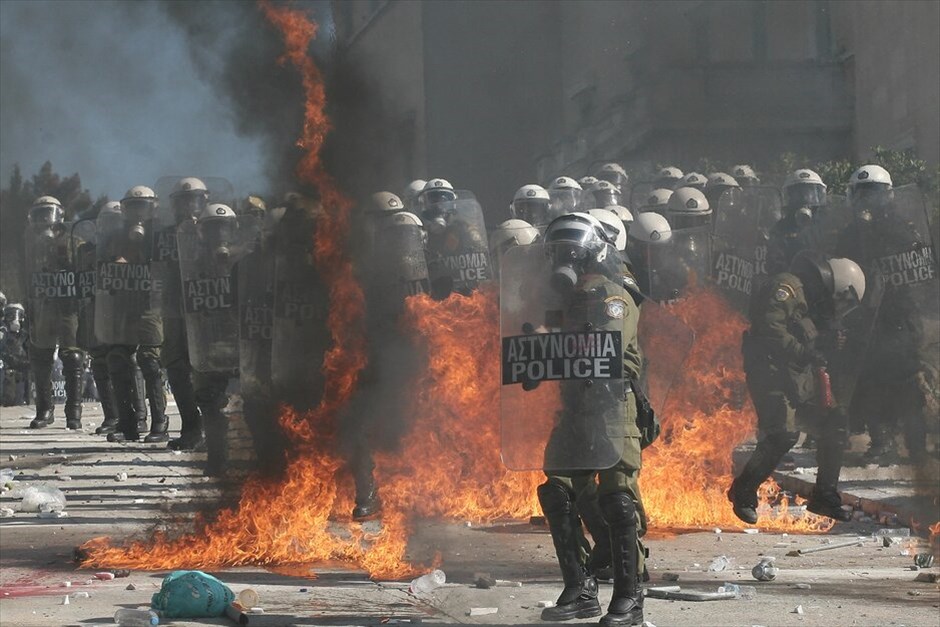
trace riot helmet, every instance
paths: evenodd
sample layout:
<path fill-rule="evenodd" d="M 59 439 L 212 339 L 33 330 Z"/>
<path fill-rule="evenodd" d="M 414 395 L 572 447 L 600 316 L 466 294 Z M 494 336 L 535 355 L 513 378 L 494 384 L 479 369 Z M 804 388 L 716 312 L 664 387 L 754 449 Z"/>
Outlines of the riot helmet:
<path fill-rule="evenodd" d="M 146 225 L 155 217 L 157 206 L 157 198 L 155 193 L 151 188 L 141 185 L 137 185 L 128 190 L 121 202 L 121 208 L 124 219 L 129 228 L 128 235 L 132 240 L 140 240 L 144 238 Z"/>
<path fill-rule="evenodd" d="M 418 197 L 427 183 L 427 181 L 423 179 L 415 179 L 408 184 L 404 189 L 400 199 L 404 201 L 408 210 L 412 211 L 416 211 L 418 207 Z"/>
<path fill-rule="evenodd" d="M 652 211 L 659 213 L 664 213 L 668 204 L 670 198 L 674 192 L 671 188 L 657 188 L 650 191 L 640 209 L 640 212 Z"/>
<path fill-rule="evenodd" d="M 602 208 L 613 205 L 619 205 L 622 201 L 622 195 L 620 190 L 617 186 L 610 182 L 605 180 L 599 180 L 589 189 L 594 199 L 594 204 L 596 208 Z"/>
<path fill-rule="evenodd" d="M 817 208 L 826 204 L 826 186 L 819 175 L 815 171 L 808 169 L 798 169 L 788 175 L 784 182 L 783 192 L 785 207 L 788 213 L 795 216 L 801 222 L 811 220 Z"/>
<path fill-rule="evenodd" d="M 267 209 L 266 204 L 262 197 L 255 195 L 248 195 L 245 201 L 241 215 L 249 215 L 261 221 L 263 221 L 267 213 Z"/>
<path fill-rule="evenodd" d="M 831 259 L 819 251 L 803 250 L 796 255 L 790 265 L 790 272 L 798 277 L 803 284 L 805 296 L 810 309 L 825 318 L 840 318 L 859 306 L 865 294 L 866 282 L 864 273 L 855 261 L 843 258 Z"/>
<path fill-rule="evenodd" d="M 697 227 L 705 225 L 710 222 L 712 211 L 708 201 L 703 192 L 695 188 L 689 187 L 681 187 L 670 196 L 667 206 L 667 214 L 670 223 L 674 229 L 680 229 Z"/>
<path fill-rule="evenodd" d="M 231 247 L 235 243 L 238 226 L 237 216 L 233 210 L 225 204 L 214 203 L 205 207 L 196 220 L 197 233 L 202 244 L 212 255 L 216 260 L 222 262 L 227 261 L 231 254 Z"/>
<path fill-rule="evenodd" d="M 635 219 L 628 235 L 632 239 L 637 241 L 655 245 L 669 242 L 672 235 L 672 229 L 668 221 L 665 217 L 658 213 L 650 211 L 639 214 Z"/>
<path fill-rule="evenodd" d="M 524 221 L 535 226 L 545 226 L 551 221 L 552 217 L 550 197 L 548 191 L 539 185 L 531 184 L 520 187 L 516 192 L 510 208 L 510 214 L 513 218 Z"/>
<path fill-rule="evenodd" d="M 596 208 L 588 210 L 588 214 L 596 218 L 603 226 L 609 238 L 613 243 L 616 249 L 621 252 L 626 251 L 627 235 L 627 230 L 618 215 L 608 208 Z"/>
<path fill-rule="evenodd" d="M 525 246 L 537 241 L 540 236 L 538 229 L 524 220 L 513 218 L 503 222 L 490 234 L 489 243 L 491 257 L 497 265 L 499 260 L 508 250 L 517 246 Z"/>
<path fill-rule="evenodd" d="M 422 218 L 428 229 L 433 232 L 438 232 L 444 229 L 449 223 L 456 209 L 454 203 L 457 197 L 453 187 L 446 179 L 435 178 L 428 181 L 419 196 L 418 202 L 422 209 Z"/>
<path fill-rule="evenodd" d="M 579 212 L 560 216 L 551 222 L 545 232 L 545 240 L 553 266 L 551 282 L 555 289 L 563 293 L 569 292 L 576 286 L 580 276 L 591 271 L 596 265 L 604 261 L 608 253 L 608 245 L 613 243 L 606 229 L 597 218 L 589 214 Z"/>
<path fill-rule="evenodd" d="M 42 238 L 53 239 L 56 230 L 61 228 L 64 220 L 64 211 L 60 202 L 55 198 L 51 196 L 41 196 L 34 201 L 29 211 L 28 218 L 28 222 L 34 233 Z"/>
<path fill-rule="evenodd" d="M 602 165 L 595 174 L 598 179 L 606 181 L 615 186 L 619 191 L 623 192 L 629 181 L 629 177 L 625 170 L 620 164 L 613 162 L 609 162 Z"/>
<path fill-rule="evenodd" d="M 588 189 L 600 180 L 596 177 L 592 175 L 587 175 L 578 179 L 579 185 L 584 189 Z"/>
<path fill-rule="evenodd" d="M 751 166 L 746 164 L 739 164 L 741 165 L 736 165 L 731 168 L 731 174 L 739 184 L 742 187 L 748 187 L 760 185 L 760 180 Z"/>
<path fill-rule="evenodd" d="M 729 189 L 736 188 L 740 189 L 741 186 L 735 178 L 723 172 L 717 172 L 709 174 L 704 193 L 711 206 L 716 207 L 722 194 Z"/>
<path fill-rule="evenodd" d="M 382 213 L 404 211 L 405 209 L 401 199 L 396 195 L 387 191 L 383 191 L 375 193 L 371 197 L 371 205 L 370 210 Z"/>
<path fill-rule="evenodd" d="M 672 190 L 684 176 L 683 172 L 679 168 L 672 166 L 667 166 L 660 169 L 654 178 L 652 186 L 655 189 L 660 188 Z"/>
<path fill-rule="evenodd" d="M 879 218 L 884 216 L 889 205 L 893 199 L 893 184 L 889 172 L 882 167 L 877 165 L 865 165 L 853 172 L 848 183 L 847 200 L 863 219 Z"/>
<path fill-rule="evenodd" d="M 696 189 L 703 192 L 707 183 L 707 178 L 702 174 L 695 172 L 691 172 L 684 175 L 675 185 L 675 190 L 684 187 L 688 187 Z"/>
<path fill-rule="evenodd" d="M 613 205 L 603 208 L 612 212 L 619 218 L 624 227 L 625 234 L 628 234 L 631 226 L 634 220 L 633 214 L 625 207 L 618 205 Z"/>
<path fill-rule="evenodd" d="M 209 193 L 204 181 L 194 177 L 184 177 L 178 181 L 170 195 L 171 206 L 176 224 L 194 220 L 201 215 L 208 204 Z"/>
<path fill-rule="evenodd" d="M 23 305 L 19 303 L 11 303 L 3 307 L 3 320 L 6 327 L 11 333 L 18 333 L 23 330 L 25 323 L 25 309 Z"/>
<path fill-rule="evenodd" d="M 580 207 L 583 190 L 579 183 L 570 177 L 564 176 L 560 176 L 553 180 L 548 189 L 548 193 L 550 197 L 553 216 L 560 216 L 574 212 Z"/>

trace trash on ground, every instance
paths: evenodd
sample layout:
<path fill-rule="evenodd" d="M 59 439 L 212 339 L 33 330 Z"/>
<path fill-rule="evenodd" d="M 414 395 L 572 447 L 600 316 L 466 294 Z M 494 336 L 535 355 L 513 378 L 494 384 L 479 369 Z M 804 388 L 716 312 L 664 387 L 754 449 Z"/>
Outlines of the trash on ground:
<path fill-rule="evenodd" d="M 901 537 L 906 538 L 910 537 L 910 529 L 906 527 L 901 528 L 885 528 L 879 529 L 871 534 L 875 538 L 887 536 L 896 537 Z"/>
<path fill-rule="evenodd" d="M 662 573 L 662 581 L 679 581 L 679 574 L 668 572 Z"/>
<path fill-rule="evenodd" d="M 63 599 L 62 603 L 60 604 L 65 605 L 69 605 L 70 603 L 69 597 L 67 594 Z"/>
<path fill-rule="evenodd" d="M 806 583 L 796 583 L 789 586 L 795 589 L 806 590 L 807 590 L 811 589 L 811 585 Z"/>
<path fill-rule="evenodd" d="M 90 594 L 88 592 L 82 591 L 71 593 L 70 598 L 75 599 L 90 598 Z"/>
<path fill-rule="evenodd" d="M 707 569 L 710 572 L 718 572 L 726 570 L 730 566 L 732 559 L 724 555 L 721 555 L 713 560 L 709 565 Z"/>
<path fill-rule="evenodd" d="M 668 586 L 666 587 L 654 587 L 646 589 L 645 594 L 647 597 L 667 600 L 677 600 L 699 602 L 719 600 L 725 600 L 738 598 L 738 593 L 732 591 L 726 592 L 710 592 L 682 591 L 679 586 Z"/>
<path fill-rule="evenodd" d="M 743 530 L 743 533 L 747 534 L 751 534 L 751 535 L 759 533 L 759 529 L 753 528 L 747 528 Z"/>
<path fill-rule="evenodd" d="M 522 587 L 523 585 L 521 581 L 517 581 L 496 579 L 495 584 L 496 587 Z"/>
<path fill-rule="evenodd" d="M 553 601 L 541 601 L 537 602 L 537 607 L 540 608 L 550 608 L 555 606 L 555 602 Z"/>
<path fill-rule="evenodd" d="M 479 572 L 474 574 L 474 586 L 478 588 L 484 589 L 493 588 L 496 584 L 496 579 L 488 573 L 483 573 Z"/>
<path fill-rule="evenodd" d="M 934 555 L 931 553 L 919 553 L 914 556 L 914 564 L 919 568 L 929 568 L 933 565 L 934 561 Z"/>
<path fill-rule="evenodd" d="M 751 600 L 757 596 L 756 588 L 752 586 L 742 585 L 726 582 L 716 590 L 719 593 L 732 593 L 736 596 L 734 598 Z"/>
<path fill-rule="evenodd" d="M 143 609 L 131 609 L 123 608 L 116 611 L 114 617 L 114 623 L 118 625 L 130 627 L 141 627 L 154 626 L 159 624 L 159 615 L 154 611 Z"/>
<path fill-rule="evenodd" d="M 260 598 L 257 592 L 249 588 L 247 588 L 240 591 L 237 596 L 236 599 L 239 605 L 243 607 L 250 607 L 259 605 Z"/>
<path fill-rule="evenodd" d="M 498 608 L 492 607 L 481 607 L 479 608 L 471 608 L 468 614 L 470 616 L 480 616 L 496 614 L 498 613 Z"/>
<path fill-rule="evenodd" d="M 50 511 L 41 511 L 37 514 L 37 518 L 44 519 L 53 519 L 64 518 L 68 517 L 68 513 L 64 511 L 56 510 Z"/>
<path fill-rule="evenodd" d="M 125 591 L 126 590 L 132 591 L 137 589 L 135 585 L 136 584 L 130 583 L 125 587 Z"/>
<path fill-rule="evenodd" d="M 13 469 L 8 468 L 0 469 L 0 485 L 10 483 L 14 481 L 15 475 Z"/>
<path fill-rule="evenodd" d="M 115 579 L 115 574 L 111 572 L 105 572 L 98 572 L 94 574 L 95 578 L 101 580 L 111 580 Z"/>
<path fill-rule="evenodd" d="M 790 612 L 793 613 L 800 615 L 804 614 L 803 606 L 802 605 L 798 605 L 795 609 Z"/>
<path fill-rule="evenodd" d="M 409 590 L 412 594 L 427 593 L 432 591 L 437 588 L 441 587 L 446 581 L 446 575 L 442 570 L 437 569 L 429 573 L 421 576 L 413 580 L 409 586 Z"/>
<path fill-rule="evenodd" d="M 123 482 L 127 480 L 128 476 L 126 472 L 120 472 L 115 475 L 115 481 L 119 482 Z"/>
<path fill-rule="evenodd" d="M 2 507 L 4 508 L 0 508 L 0 518 L 6 518 L 13 517 L 14 515 L 14 510 L 10 508 Z"/>
<path fill-rule="evenodd" d="M 151 600 L 151 607 L 167 618 L 188 618 L 215 617 L 223 615 L 227 606 L 235 600 L 235 593 L 218 579 L 200 571 L 175 571 L 164 578 L 160 591 L 154 594 Z"/>
<path fill-rule="evenodd" d="M 26 512 L 59 511 L 64 510 L 66 506 L 66 499 L 64 493 L 57 488 L 46 485 L 40 485 L 38 486 L 30 486 L 25 489 L 22 496 L 22 500 L 20 504 L 20 511 Z"/>
<path fill-rule="evenodd" d="M 72 481 L 72 477 L 67 475 L 60 475 L 58 478 L 59 481 Z"/>
<path fill-rule="evenodd" d="M 761 559 L 760 562 L 753 567 L 751 572 L 753 577 L 759 581 L 772 581 L 777 577 L 778 570 L 775 564 L 776 557 L 766 556 Z"/>
<path fill-rule="evenodd" d="M 857 539 L 855 540 L 846 542 L 831 544 L 826 544 L 816 547 L 794 550 L 787 553 L 787 556 L 791 557 L 804 555 L 822 551 L 843 548 L 853 546 L 860 546 L 863 540 Z"/>
<path fill-rule="evenodd" d="M 922 573 L 918 573 L 914 580 L 915 582 L 936 583 L 940 582 L 940 574 L 936 573 L 920 572 Z"/>

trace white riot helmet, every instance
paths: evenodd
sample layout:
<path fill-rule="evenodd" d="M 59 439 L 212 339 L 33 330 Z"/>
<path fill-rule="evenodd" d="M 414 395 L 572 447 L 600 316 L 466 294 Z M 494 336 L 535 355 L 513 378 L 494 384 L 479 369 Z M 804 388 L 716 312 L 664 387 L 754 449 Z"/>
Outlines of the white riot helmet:
<path fill-rule="evenodd" d="M 406 211 L 401 211 L 388 215 L 383 222 L 383 224 L 390 227 L 397 226 L 418 227 L 424 229 L 423 224 L 419 217 L 413 213 Z"/>
<path fill-rule="evenodd" d="M 828 258 L 820 252 L 804 250 L 796 255 L 790 265 L 790 272 L 798 276 L 803 284 L 807 300 L 811 306 L 822 307 L 824 313 L 830 313 L 840 318 L 859 306 L 866 292 L 866 279 L 863 271 L 857 263 L 847 258 Z"/>
<path fill-rule="evenodd" d="M 419 202 L 422 212 L 421 216 L 428 229 L 436 232 L 444 229 L 449 222 L 455 208 L 453 204 L 457 197 L 455 190 L 449 181 L 439 178 L 435 178 L 428 181 L 419 196 Z"/>
<path fill-rule="evenodd" d="M 604 262 L 608 255 L 609 247 L 613 243 L 604 225 L 595 217 L 587 213 L 576 212 L 561 216 L 552 221 L 546 230 L 544 238 L 552 258 L 553 265 L 552 284 L 558 291 L 564 292 L 569 291 L 576 286 L 580 275 L 590 271 L 594 264 Z"/>
<path fill-rule="evenodd" d="M 7 329 L 12 333 L 18 333 L 24 329 L 26 317 L 25 307 L 19 303 L 11 303 L 4 306 L 2 312 L 4 322 Z"/>
<path fill-rule="evenodd" d="M 145 223 L 155 217 L 157 205 L 157 196 L 151 188 L 140 184 L 129 189 L 121 201 L 122 214 L 130 227 L 128 235 L 131 240 L 141 240 L 145 233 Z"/>
<path fill-rule="evenodd" d="M 553 215 L 560 216 L 574 212 L 580 207 L 583 191 L 579 183 L 570 177 L 564 176 L 560 176 L 553 180 L 548 189 Z"/>
<path fill-rule="evenodd" d="M 655 245 L 665 243 L 671 240 L 672 230 L 668 221 L 665 217 L 658 213 L 650 211 L 642 213 L 636 217 L 629 233 L 629 237 L 638 241 Z"/>
<path fill-rule="evenodd" d="M 602 208 L 613 205 L 619 205 L 621 201 L 621 193 L 619 188 L 612 183 L 606 180 L 599 180 L 591 187 L 590 192 L 594 199 L 595 208 Z"/>
<path fill-rule="evenodd" d="M 629 180 L 629 177 L 625 170 L 620 164 L 613 162 L 609 162 L 602 165 L 595 173 L 598 179 L 606 181 L 617 187 L 618 190 L 623 191 Z"/>
<path fill-rule="evenodd" d="M 723 172 L 717 172 L 709 174 L 705 190 L 705 194 L 710 203 L 713 207 L 718 205 L 718 201 L 722 194 L 729 189 L 736 188 L 740 190 L 741 186 L 735 178 Z"/>
<path fill-rule="evenodd" d="M 489 243 L 491 254 L 497 259 L 511 248 L 518 246 L 526 246 L 536 241 L 540 235 L 538 229 L 524 220 L 518 219 L 510 219 L 500 223 L 490 236 Z"/>
<path fill-rule="evenodd" d="M 712 210 L 707 199 L 703 193 L 696 188 L 688 187 L 680 187 L 670 197 L 667 206 L 667 215 L 673 219 L 673 223 L 676 228 L 684 228 L 684 226 L 676 223 L 676 219 L 693 218 L 705 218 L 711 215 Z M 685 223 L 689 220 L 681 220 Z M 696 224 L 687 224 L 691 226 Z"/>
<path fill-rule="evenodd" d="M 625 233 L 629 235 L 629 230 L 634 220 L 633 214 L 625 207 L 618 205 L 613 205 L 605 208 L 605 209 L 614 213 L 620 220 L 624 226 Z"/>
<path fill-rule="evenodd" d="M 665 211 L 670 198 L 674 192 L 672 189 L 662 188 L 658 188 L 652 190 L 647 196 L 641 209 L 641 212 L 652 211 L 661 213 Z"/>
<path fill-rule="evenodd" d="M 803 168 L 791 172 L 786 178 L 783 185 L 783 192 L 785 207 L 792 212 L 818 207 L 826 204 L 826 186 L 819 174 L 810 169 Z"/>
<path fill-rule="evenodd" d="M 588 211 L 589 215 L 595 217 L 604 227 L 609 237 L 613 242 L 616 249 L 621 252 L 626 249 L 627 239 L 627 230 L 624 224 L 616 214 L 607 208 L 595 208 Z"/>
<path fill-rule="evenodd" d="M 54 237 L 53 228 L 63 223 L 64 219 L 64 210 L 59 200 L 51 196 L 41 196 L 34 201 L 28 213 L 28 222 L 34 232 L 39 233 L 50 239 Z"/>
<path fill-rule="evenodd" d="M 426 185 L 427 181 L 423 179 L 415 179 L 408 184 L 403 191 L 401 198 L 407 205 L 408 209 L 413 210 L 417 208 L 418 200 L 419 195 Z"/>
<path fill-rule="evenodd" d="M 109 201 L 102 206 L 99 212 L 99 217 L 102 213 L 121 214 L 121 203 L 118 201 Z"/>
<path fill-rule="evenodd" d="M 658 188 L 673 189 L 679 181 L 683 178 L 684 174 L 679 168 L 672 166 L 666 166 L 659 170 L 653 180 L 653 187 Z"/>
<path fill-rule="evenodd" d="M 577 180 L 582 189 L 588 189 L 594 185 L 599 179 L 592 175 L 587 175 Z"/>
<path fill-rule="evenodd" d="M 174 218 L 178 224 L 182 222 L 195 219 L 202 214 L 208 204 L 209 196 L 208 188 L 201 179 L 194 177 L 184 177 L 178 181 L 170 195 L 170 202 L 173 210 Z"/>
<path fill-rule="evenodd" d="M 740 164 L 732 167 L 731 170 L 731 174 L 742 187 L 756 186 L 760 184 L 760 180 L 751 166 L 746 164 Z"/>
<path fill-rule="evenodd" d="M 552 218 L 550 197 L 548 191 L 539 185 L 529 184 L 521 187 L 516 191 L 510 209 L 511 216 L 535 226 L 546 226 Z"/>
<path fill-rule="evenodd" d="M 387 191 L 382 191 L 376 193 L 371 196 L 371 210 L 382 213 L 403 211 L 405 208 L 400 198 L 396 195 Z"/>
<path fill-rule="evenodd" d="M 196 221 L 198 234 L 203 243 L 214 255 L 219 260 L 227 260 L 231 253 L 231 246 L 235 242 L 238 225 L 237 216 L 233 209 L 224 204 L 214 203 L 206 206 L 198 216 Z"/>
<path fill-rule="evenodd" d="M 869 207 L 886 205 L 893 197 L 893 183 L 889 172 L 881 166 L 869 164 L 858 168 L 850 177 L 847 190 L 847 200 L 854 206 L 862 206 Z"/>
<path fill-rule="evenodd" d="M 696 172 L 691 172 L 684 175 L 681 180 L 676 183 L 676 189 L 684 187 L 689 187 L 697 189 L 703 192 L 707 183 L 707 178 L 701 174 Z"/>

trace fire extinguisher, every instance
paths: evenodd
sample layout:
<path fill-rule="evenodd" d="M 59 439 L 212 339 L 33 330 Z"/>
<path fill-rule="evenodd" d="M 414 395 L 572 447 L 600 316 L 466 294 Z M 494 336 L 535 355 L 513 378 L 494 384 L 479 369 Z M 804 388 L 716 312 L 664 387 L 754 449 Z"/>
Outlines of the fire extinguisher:
<path fill-rule="evenodd" d="M 820 366 L 815 369 L 815 376 L 820 406 L 824 409 L 832 409 L 834 406 L 834 401 L 830 376 L 825 366 Z"/>

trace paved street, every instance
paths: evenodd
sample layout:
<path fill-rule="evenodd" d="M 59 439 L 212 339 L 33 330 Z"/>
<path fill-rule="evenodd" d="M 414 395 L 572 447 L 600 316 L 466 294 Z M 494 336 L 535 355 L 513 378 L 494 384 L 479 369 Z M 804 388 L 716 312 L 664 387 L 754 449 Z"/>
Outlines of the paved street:
<path fill-rule="evenodd" d="M 92 433 L 101 415 L 89 404 L 83 433 L 64 431 L 61 416 L 54 427 L 36 432 L 26 430 L 30 408 L 3 408 L 0 412 L 0 467 L 15 471 L 13 486 L 0 497 L 0 506 L 17 510 L 23 488 L 44 483 L 61 489 L 67 497 L 66 518 L 46 519 L 20 511 L 0 521 L 0 624 L 24 626 L 109 624 L 116 608 L 146 606 L 166 572 L 132 572 L 129 577 L 106 581 L 92 580 L 94 571 L 78 570 L 72 560 L 73 547 L 95 536 L 130 537 L 168 520 L 210 507 L 219 498 L 218 485 L 201 477 L 198 455 L 174 455 L 160 445 L 115 445 Z M 883 525 L 868 515 L 856 522 L 838 525 L 824 537 L 761 533 L 655 530 L 651 534 L 650 586 L 680 586 L 682 591 L 713 592 L 727 580 L 756 587 L 755 599 L 700 602 L 646 599 L 646 619 L 655 625 L 936 625 L 940 619 L 940 592 L 936 583 L 914 582 L 918 574 L 940 573 L 938 567 L 915 572 L 911 554 L 928 550 L 926 540 L 901 542 L 887 547 L 871 535 Z M 370 581 L 366 574 L 335 564 L 315 567 L 316 579 L 306 578 L 307 568 L 237 568 L 213 573 L 237 592 L 249 586 L 259 593 L 264 613 L 250 616 L 250 625 L 328 625 L 398 623 L 540 624 L 538 602 L 554 600 L 562 587 L 546 527 L 520 520 L 481 525 L 458 521 L 426 521 L 411 538 L 410 553 L 423 556 L 439 551 L 449 583 L 427 595 L 409 595 L 406 582 Z M 909 482 L 910 494 L 889 493 L 890 473 L 906 473 L 902 466 L 891 469 L 853 470 L 848 485 L 882 508 L 865 510 L 883 517 L 898 505 L 936 511 L 936 503 L 924 502 L 918 482 Z M 774 582 L 756 582 L 749 572 L 762 556 L 776 556 L 780 572 Z M 863 544 L 789 558 L 790 551 L 834 544 L 861 537 Z M 486 590 L 473 586 L 478 572 L 506 583 Z M 166 621 L 172 625 L 231 624 L 226 618 Z M 712 561 L 724 554 L 731 563 L 721 572 L 708 571 Z M 470 616 L 472 608 L 497 608 L 496 614 Z M 809 468 L 787 473 L 794 481 L 813 472 Z M 601 585 L 601 602 L 607 604 L 611 586 Z M 171 428 L 178 429 L 178 417 L 173 414 Z"/>

